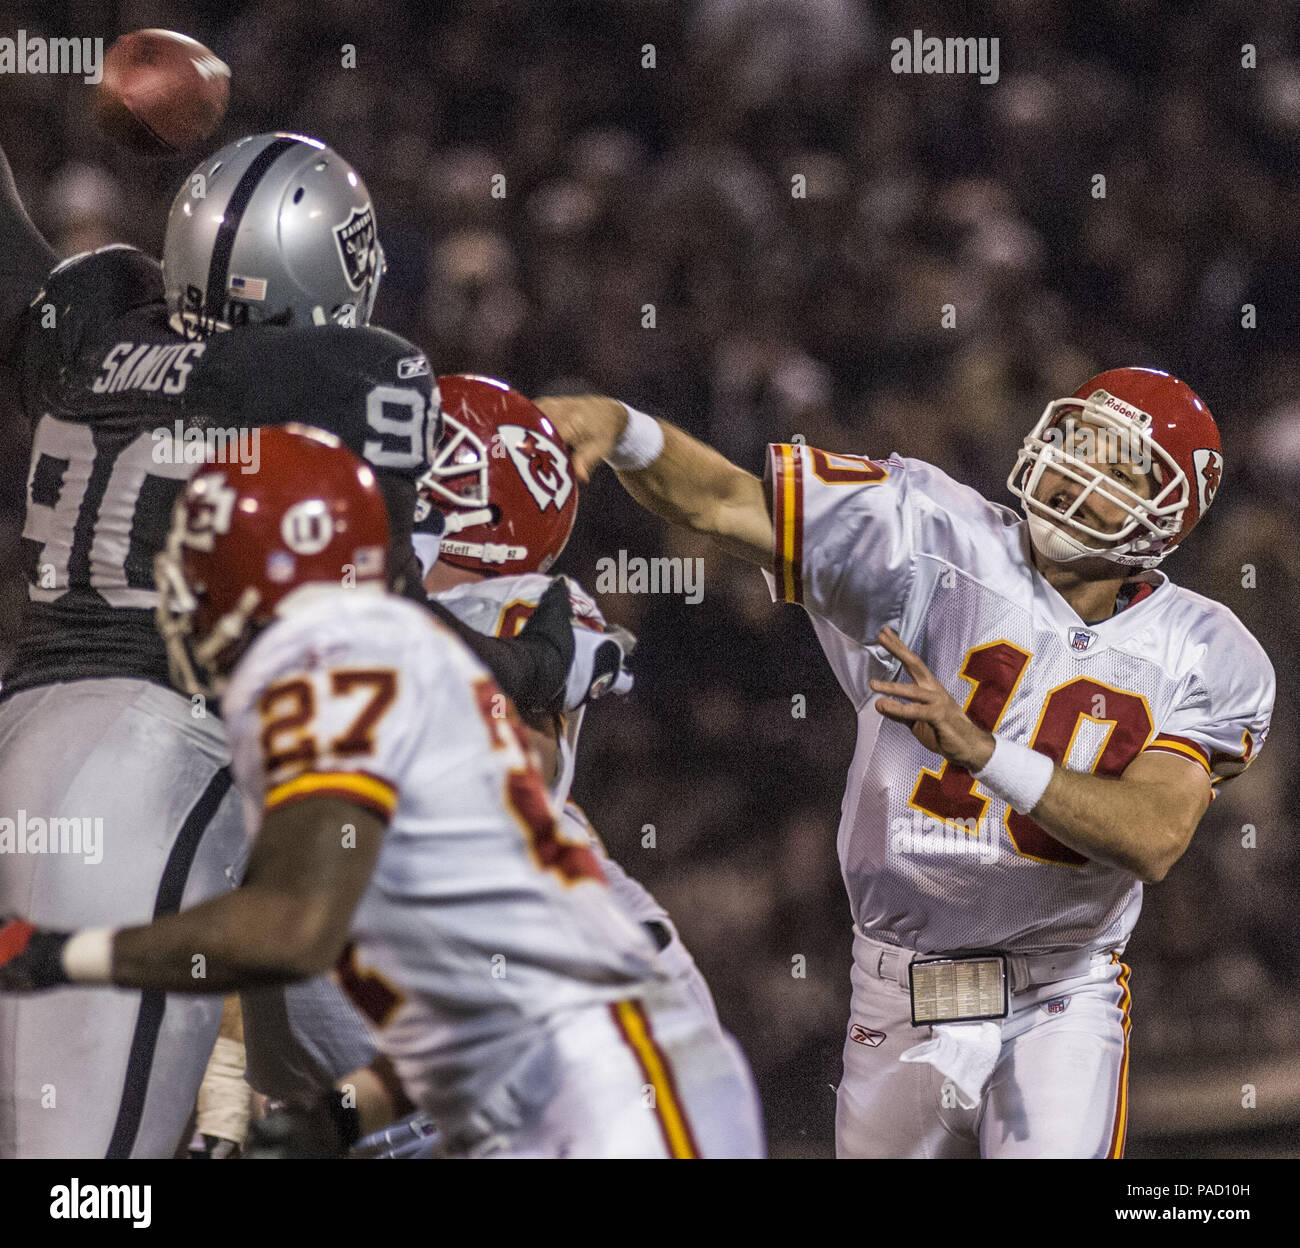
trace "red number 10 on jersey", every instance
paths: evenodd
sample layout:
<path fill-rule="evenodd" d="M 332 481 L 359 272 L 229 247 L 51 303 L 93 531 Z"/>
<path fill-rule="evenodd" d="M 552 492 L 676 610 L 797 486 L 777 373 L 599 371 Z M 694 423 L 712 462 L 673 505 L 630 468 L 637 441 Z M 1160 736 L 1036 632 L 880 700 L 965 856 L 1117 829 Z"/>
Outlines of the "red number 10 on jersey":
<path fill-rule="evenodd" d="M 1048 692 L 1029 746 L 1063 766 L 1085 719 L 1110 725 L 1091 772 L 1110 777 L 1121 775 L 1149 740 L 1154 724 L 1145 698 L 1084 677 L 1075 677 Z M 995 731 L 1030 661 L 1030 653 L 1004 640 L 969 650 L 959 674 L 974 687 L 964 709 L 973 722 L 991 732 Z M 938 773 L 923 769 L 908 804 L 938 819 L 976 829 L 985 815 L 990 799 L 976 792 L 976 782 L 968 770 L 946 761 Z M 1008 809 L 1004 820 L 1008 835 L 1019 855 L 1044 863 L 1077 866 L 1087 863 L 1086 857 L 1061 844 L 1025 814 Z"/>

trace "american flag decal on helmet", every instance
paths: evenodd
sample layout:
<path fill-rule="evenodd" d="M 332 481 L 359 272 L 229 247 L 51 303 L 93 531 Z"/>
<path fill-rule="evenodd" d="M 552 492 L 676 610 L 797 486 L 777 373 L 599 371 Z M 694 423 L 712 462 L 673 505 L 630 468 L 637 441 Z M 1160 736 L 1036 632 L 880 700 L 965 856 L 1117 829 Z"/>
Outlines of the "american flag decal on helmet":
<path fill-rule="evenodd" d="M 239 298 L 256 301 L 265 301 L 268 283 L 263 279 L 233 275 L 229 278 L 229 293 Z"/>

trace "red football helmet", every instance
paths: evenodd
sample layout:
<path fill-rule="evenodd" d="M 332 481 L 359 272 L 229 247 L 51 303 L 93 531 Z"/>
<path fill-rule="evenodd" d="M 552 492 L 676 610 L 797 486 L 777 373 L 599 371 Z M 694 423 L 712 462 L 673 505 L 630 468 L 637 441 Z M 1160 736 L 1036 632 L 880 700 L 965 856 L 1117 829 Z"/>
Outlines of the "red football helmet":
<path fill-rule="evenodd" d="M 372 471 L 333 435 L 301 424 L 260 427 L 258 470 L 247 475 L 239 463 L 200 465 L 177 500 L 166 546 L 154 561 L 159 594 L 155 620 L 167 646 L 172 683 L 188 694 L 218 695 L 224 689 L 227 674 L 257 630 L 271 622 L 288 597 L 306 585 L 385 587 L 389 532 L 386 507 Z"/>
<path fill-rule="evenodd" d="M 1064 562 L 1097 556 L 1126 567 L 1153 568 L 1184 538 L 1208 508 L 1217 491 L 1224 463 L 1218 429 L 1206 405 L 1185 383 L 1161 370 L 1128 367 L 1105 371 L 1085 383 L 1072 396 L 1050 402 L 1019 452 L 1007 486 L 1021 501 L 1035 546 L 1052 560 Z M 1094 493 L 1120 508 L 1125 517 L 1117 531 L 1104 532 L 1078 518 L 1078 510 Z M 1085 487 L 1060 510 L 1035 496 L 1047 470 Z M 1140 466 L 1150 477 L 1149 499 L 1120 480 L 1114 466 Z"/>
<path fill-rule="evenodd" d="M 438 558 L 458 567 L 481 572 L 510 574 L 548 571 L 565 547 L 576 517 L 578 491 L 569 454 L 549 419 L 523 395 L 494 379 L 465 375 L 451 375 L 438 378 L 444 422 L 442 437 L 428 472 L 419 480 L 419 507 L 435 507 L 446 517 Z"/>

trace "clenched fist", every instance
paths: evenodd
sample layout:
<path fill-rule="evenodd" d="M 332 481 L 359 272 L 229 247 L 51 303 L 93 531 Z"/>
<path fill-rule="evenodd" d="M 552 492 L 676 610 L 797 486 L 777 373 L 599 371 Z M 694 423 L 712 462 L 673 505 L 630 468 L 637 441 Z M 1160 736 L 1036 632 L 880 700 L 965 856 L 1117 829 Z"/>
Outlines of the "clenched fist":
<path fill-rule="evenodd" d="M 535 399 L 534 403 L 553 423 L 558 434 L 570 449 L 576 473 L 581 482 L 587 483 L 593 470 L 610 454 L 626 426 L 628 415 L 625 406 L 616 400 L 601 396 L 548 396 Z"/>

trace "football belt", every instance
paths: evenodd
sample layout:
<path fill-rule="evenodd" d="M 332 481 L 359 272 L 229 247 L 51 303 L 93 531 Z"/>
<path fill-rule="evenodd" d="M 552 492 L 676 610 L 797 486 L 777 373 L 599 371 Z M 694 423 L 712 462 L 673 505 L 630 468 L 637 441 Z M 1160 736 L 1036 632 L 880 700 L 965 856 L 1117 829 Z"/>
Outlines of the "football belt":
<path fill-rule="evenodd" d="M 909 983 L 913 1026 L 1005 1018 L 1010 1010 L 1006 955 L 996 953 L 983 956 L 918 959 L 909 964 Z"/>

